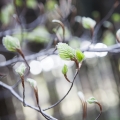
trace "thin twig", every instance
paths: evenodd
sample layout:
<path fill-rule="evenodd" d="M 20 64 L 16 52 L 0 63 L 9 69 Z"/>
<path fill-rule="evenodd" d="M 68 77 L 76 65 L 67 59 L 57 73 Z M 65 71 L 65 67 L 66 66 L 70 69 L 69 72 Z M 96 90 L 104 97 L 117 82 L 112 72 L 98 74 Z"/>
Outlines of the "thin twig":
<path fill-rule="evenodd" d="M 23 102 L 23 98 L 22 98 L 16 93 L 12 87 L 0 81 L 0 86 L 1 86 L 6 89 L 10 92 L 11 92 L 11 94 L 17 98 L 20 102 Z M 39 108 L 37 107 L 35 107 L 25 102 L 25 104 L 26 106 L 31 108 L 32 109 L 33 109 L 39 112 Z M 41 111 L 47 116 L 48 116 L 53 120 L 57 120 L 57 119 L 47 114 L 42 110 Z"/>
<path fill-rule="evenodd" d="M 65 97 L 63 97 L 57 102 L 51 106 L 45 109 L 42 110 L 44 111 L 48 110 L 56 106 L 64 100 L 71 90 L 73 86 L 75 79 L 79 71 L 79 69 L 77 69 L 75 74 L 71 85 L 68 91 L 64 96 Z"/>

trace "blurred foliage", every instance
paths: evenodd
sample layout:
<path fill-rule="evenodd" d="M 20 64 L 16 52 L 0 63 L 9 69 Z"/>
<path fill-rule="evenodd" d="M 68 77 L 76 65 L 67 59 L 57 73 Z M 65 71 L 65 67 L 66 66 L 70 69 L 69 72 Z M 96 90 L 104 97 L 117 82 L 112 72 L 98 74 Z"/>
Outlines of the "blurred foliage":
<path fill-rule="evenodd" d="M 34 8 L 32 9 L 36 8 L 37 4 L 37 1 L 35 0 L 26 0 L 26 6 L 29 8 Z M 15 1 L 17 6 L 20 7 L 22 7 L 23 6 L 25 1 L 23 0 L 17 0 Z"/>
<path fill-rule="evenodd" d="M 95 19 L 100 17 L 100 13 L 97 11 L 93 11 L 92 14 L 93 18 Z"/>
<path fill-rule="evenodd" d="M 27 2 L 26 3 L 28 8 L 33 8 L 37 7 L 37 3 L 36 0 L 27 0 Z"/>
<path fill-rule="evenodd" d="M 46 10 L 49 11 L 54 10 L 55 6 L 58 5 L 57 1 L 55 0 L 48 0 L 46 4 L 45 5 Z"/>
<path fill-rule="evenodd" d="M 111 17 L 113 22 L 120 22 L 120 14 L 118 13 L 113 13 Z"/>
<path fill-rule="evenodd" d="M 108 46 L 115 44 L 115 37 L 113 33 L 110 31 L 108 30 L 103 33 L 103 37 L 102 40 L 103 38 L 103 43 L 107 45 Z"/>
<path fill-rule="evenodd" d="M 69 45 L 73 48 L 80 48 L 80 42 L 79 38 L 75 37 L 71 37 L 73 38 L 69 41 Z"/>
<path fill-rule="evenodd" d="M 10 22 L 10 18 L 13 14 L 14 12 L 14 8 L 12 4 L 7 4 L 3 9 L 2 7 L 1 14 L 1 19 L 0 17 L 1 22 L 5 25 L 8 25 Z"/>
<path fill-rule="evenodd" d="M 17 6 L 21 7 L 22 5 L 23 7 L 23 1 L 21 0 L 16 0 L 15 2 Z"/>
<path fill-rule="evenodd" d="M 33 31 L 29 32 L 24 32 L 23 31 L 22 36 L 24 36 L 24 39 L 29 41 L 33 41 L 39 43 L 44 43 L 49 41 L 50 40 L 50 36 L 49 38 L 50 34 L 46 31 L 48 30 L 43 26 L 39 26 L 41 27 L 36 27 Z M 14 37 L 17 37 L 22 43 L 21 39 L 22 40 L 20 32 L 19 34 L 13 34 Z"/>

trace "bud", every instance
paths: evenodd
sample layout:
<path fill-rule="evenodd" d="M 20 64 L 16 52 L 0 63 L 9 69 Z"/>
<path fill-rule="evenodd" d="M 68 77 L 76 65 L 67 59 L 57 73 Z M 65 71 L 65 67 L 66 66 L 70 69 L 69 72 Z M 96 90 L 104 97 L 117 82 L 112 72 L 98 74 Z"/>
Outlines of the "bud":
<path fill-rule="evenodd" d="M 4 36 L 2 41 L 5 48 L 9 51 L 13 51 L 14 53 L 18 48 L 20 50 L 21 49 L 20 45 L 20 41 L 16 38 L 8 35 L 5 37 Z"/>
<path fill-rule="evenodd" d="M 24 63 L 22 63 L 15 71 L 21 76 L 23 76 L 25 72 L 26 67 Z"/>
<path fill-rule="evenodd" d="M 116 33 L 116 37 L 118 42 L 120 42 L 120 28 Z"/>
<path fill-rule="evenodd" d="M 62 69 L 62 72 L 65 76 L 67 74 L 68 70 L 68 69 L 67 65 L 64 65 Z"/>
<path fill-rule="evenodd" d="M 37 82 L 34 80 L 30 78 L 27 78 L 27 83 L 28 81 L 30 85 L 34 88 L 38 87 L 37 86 Z"/>
<path fill-rule="evenodd" d="M 79 98 L 83 101 L 85 101 L 84 95 L 80 90 L 78 93 Z"/>
<path fill-rule="evenodd" d="M 95 25 L 96 25 L 96 21 L 95 21 L 92 19 L 88 17 L 82 17 L 82 24 L 84 28 L 89 29 L 94 29 Z"/>
<path fill-rule="evenodd" d="M 52 20 L 53 23 L 57 23 L 60 24 L 63 30 L 63 36 L 65 32 L 65 27 L 63 23 L 59 20 Z"/>
<path fill-rule="evenodd" d="M 91 97 L 86 101 L 90 104 L 97 102 L 97 101 L 94 97 Z"/>
<path fill-rule="evenodd" d="M 85 57 L 83 53 L 79 50 L 76 50 L 75 52 L 75 56 L 79 63 L 80 62 L 85 58 Z"/>
<path fill-rule="evenodd" d="M 75 50 L 69 46 L 65 43 L 58 43 L 57 47 L 59 54 L 60 57 L 65 60 L 70 60 L 75 57 Z"/>

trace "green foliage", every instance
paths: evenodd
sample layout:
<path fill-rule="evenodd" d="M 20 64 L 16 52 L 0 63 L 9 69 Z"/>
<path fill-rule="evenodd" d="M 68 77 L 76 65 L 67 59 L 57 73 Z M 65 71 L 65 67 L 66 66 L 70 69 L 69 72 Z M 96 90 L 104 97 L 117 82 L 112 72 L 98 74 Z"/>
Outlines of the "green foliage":
<path fill-rule="evenodd" d="M 11 36 L 6 35 L 8 36 L 2 38 L 4 39 L 2 40 L 3 44 L 8 51 L 14 51 L 14 53 L 17 49 L 21 49 L 20 45 L 20 41 L 16 38 Z"/>
<path fill-rule="evenodd" d="M 21 76 L 23 76 L 25 72 L 26 68 L 25 64 L 23 62 L 15 71 Z"/>
<path fill-rule="evenodd" d="M 107 45 L 108 46 L 113 45 L 115 42 L 115 38 L 112 32 L 108 31 L 105 31 L 103 34 L 103 43 Z"/>
<path fill-rule="evenodd" d="M 75 52 L 75 56 L 79 63 L 80 62 L 85 58 L 85 57 L 83 53 L 79 50 L 77 49 Z"/>
<path fill-rule="evenodd" d="M 30 78 L 26 78 L 28 79 L 26 81 L 34 88 L 38 87 L 37 86 L 37 82 L 34 80 Z"/>
<path fill-rule="evenodd" d="M 75 50 L 69 46 L 65 43 L 58 43 L 57 47 L 59 54 L 60 57 L 65 60 L 70 60 L 75 57 Z"/>
<path fill-rule="evenodd" d="M 93 29 L 95 27 L 96 23 L 97 22 L 92 19 L 88 17 L 82 17 L 82 24 L 85 29 Z"/>
<path fill-rule="evenodd" d="M 59 54 L 60 57 L 65 60 L 71 60 L 75 59 L 79 62 L 81 62 L 85 57 L 83 53 L 79 50 L 76 50 L 72 48 L 69 46 L 67 45 L 69 44 L 63 43 L 58 43 L 57 47 Z"/>
<path fill-rule="evenodd" d="M 36 0 L 27 0 L 26 3 L 28 8 L 34 8 L 38 5 L 37 4 Z"/>
<path fill-rule="evenodd" d="M 55 0 L 48 0 L 46 4 L 45 5 L 46 10 L 49 11 L 54 10 L 56 5 L 57 5 L 57 1 Z"/>
<path fill-rule="evenodd" d="M 23 0 L 16 0 L 15 2 L 17 6 L 21 7 L 23 4 Z"/>
<path fill-rule="evenodd" d="M 26 39 L 28 39 L 28 40 L 40 43 L 43 43 L 48 42 L 49 38 L 50 40 L 49 33 L 47 31 L 45 27 L 39 27 L 35 29 L 31 32 L 29 33 L 28 34 Z"/>
<path fill-rule="evenodd" d="M 14 8 L 12 4 L 10 4 L 6 5 L 3 9 L 2 7 L 1 14 L 1 18 L 0 19 L 3 24 L 6 25 L 10 22 L 10 17 L 14 12 Z"/>
<path fill-rule="evenodd" d="M 97 102 L 97 101 L 94 97 L 91 97 L 86 101 L 90 104 Z"/>
<path fill-rule="evenodd" d="M 113 16 L 111 17 L 113 22 L 120 22 L 120 14 L 119 13 L 115 13 L 111 15 Z"/>
<path fill-rule="evenodd" d="M 68 69 L 67 65 L 64 65 L 62 69 L 62 72 L 65 76 L 67 74 L 68 70 Z"/>
<path fill-rule="evenodd" d="M 65 60 L 70 60 L 74 59 L 74 58 L 78 60 L 78 62 L 81 62 L 85 57 L 83 53 L 79 50 L 75 50 L 69 46 L 65 43 L 58 43 L 57 47 L 59 54 L 60 57 Z"/>
<path fill-rule="evenodd" d="M 92 14 L 93 18 L 99 18 L 100 17 L 100 13 L 97 11 L 93 11 Z"/>

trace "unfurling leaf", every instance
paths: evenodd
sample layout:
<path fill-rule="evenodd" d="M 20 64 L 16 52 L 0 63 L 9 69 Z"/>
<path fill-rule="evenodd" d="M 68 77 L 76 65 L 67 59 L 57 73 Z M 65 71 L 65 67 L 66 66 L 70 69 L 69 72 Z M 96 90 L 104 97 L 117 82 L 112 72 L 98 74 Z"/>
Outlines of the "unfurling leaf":
<path fill-rule="evenodd" d="M 16 38 L 8 35 L 5 37 L 3 37 L 3 41 L 2 39 L 3 44 L 8 51 L 13 51 L 14 52 L 18 50 L 19 49 L 20 50 L 21 49 L 20 45 L 20 41 Z"/>
<path fill-rule="evenodd" d="M 68 70 L 68 69 L 67 65 L 64 65 L 62 69 L 62 72 L 65 76 L 67 74 Z"/>
<path fill-rule="evenodd" d="M 91 97 L 86 101 L 90 104 L 97 102 L 97 101 L 94 97 Z"/>
<path fill-rule="evenodd" d="M 23 76 L 25 72 L 26 68 L 25 64 L 23 62 L 15 71 L 21 76 Z"/>
<path fill-rule="evenodd" d="M 75 50 L 69 46 L 65 43 L 58 43 L 57 47 L 59 54 L 60 57 L 65 60 L 70 60 L 74 58 L 75 56 Z"/>
<path fill-rule="evenodd" d="M 75 56 L 79 63 L 80 62 L 85 58 L 85 57 L 83 53 L 79 50 L 76 50 L 75 52 Z"/>
<path fill-rule="evenodd" d="M 34 88 L 38 87 L 37 86 L 37 82 L 34 80 L 30 78 L 27 78 L 27 83 L 28 81 L 30 85 Z"/>
<path fill-rule="evenodd" d="M 96 25 L 96 21 L 95 21 L 92 19 L 88 17 L 82 17 L 82 24 L 85 29 L 94 29 L 95 25 Z"/>

